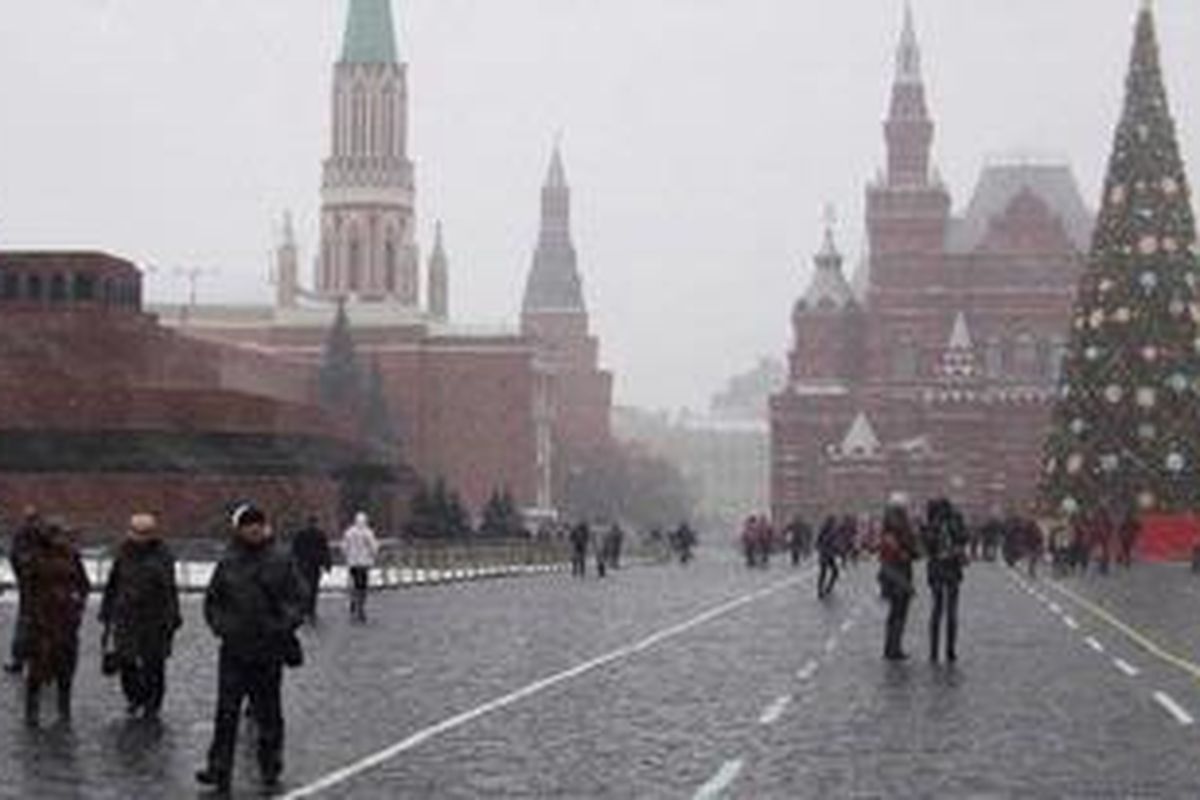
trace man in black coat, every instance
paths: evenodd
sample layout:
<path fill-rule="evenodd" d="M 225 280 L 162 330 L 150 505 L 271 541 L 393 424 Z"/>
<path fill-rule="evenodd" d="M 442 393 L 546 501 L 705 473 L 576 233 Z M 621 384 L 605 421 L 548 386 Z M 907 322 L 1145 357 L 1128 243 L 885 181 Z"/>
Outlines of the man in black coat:
<path fill-rule="evenodd" d="M 590 529 L 586 522 L 581 521 L 572 528 L 569 537 L 572 550 L 572 575 L 580 577 L 586 577 L 586 557 L 591 535 Z"/>
<path fill-rule="evenodd" d="M 165 663 L 171 652 L 174 634 L 182 624 L 175 577 L 175 557 L 159 534 L 155 518 L 149 514 L 134 514 L 130 521 L 129 532 L 119 548 L 103 594 L 99 617 L 104 629 L 103 639 L 105 652 L 115 653 L 123 689 L 131 715 L 143 714 L 148 718 L 155 718 L 160 711 L 165 691 Z"/>
<path fill-rule="evenodd" d="M 27 583 L 28 565 L 42 532 L 42 521 L 35 507 L 30 506 L 25 508 L 23 522 L 13 533 L 8 555 L 18 594 L 18 605 L 13 632 L 10 651 L 10 661 L 4 665 L 5 671 L 11 674 L 17 674 L 23 671 L 27 657 L 28 623 L 29 608 Z"/>
<path fill-rule="evenodd" d="M 294 533 L 291 544 L 292 554 L 309 591 L 305 607 L 305 616 L 311 622 L 315 622 L 321 575 L 332 567 L 331 553 L 326 533 L 321 529 L 315 516 L 308 516 L 305 527 Z"/>
<path fill-rule="evenodd" d="M 280 701 L 283 664 L 298 665 L 301 657 L 295 631 L 302 622 L 307 591 L 292 558 L 271 537 L 264 513 L 247 503 L 233 513 L 234 536 L 211 579 L 204 599 L 205 620 L 219 639 L 218 690 L 214 735 L 205 769 L 196 774 L 197 781 L 227 795 L 230 788 L 238 725 L 243 702 L 249 699 L 258 727 L 258 761 L 265 789 L 277 788 L 283 764 L 284 723 Z"/>

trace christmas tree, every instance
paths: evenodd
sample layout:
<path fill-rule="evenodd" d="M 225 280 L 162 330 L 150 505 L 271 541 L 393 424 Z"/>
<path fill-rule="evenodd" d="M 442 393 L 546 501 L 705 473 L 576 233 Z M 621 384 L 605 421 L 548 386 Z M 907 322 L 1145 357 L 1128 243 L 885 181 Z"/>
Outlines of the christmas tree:
<path fill-rule="evenodd" d="M 1106 511 L 1114 517 L 1137 511 L 1172 512 L 1196 508 L 1200 481 L 1200 306 L 1195 286 L 1197 274 L 1195 223 L 1186 179 L 1161 71 L 1153 15 L 1147 1 L 1138 18 L 1123 112 L 1117 128 L 1089 259 L 1079 283 L 1062 385 L 1045 451 L 1041 492 L 1046 509 L 1068 513 Z"/>
<path fill-rule="evenodd" d="M 331 409 L 343 409 L 349 404 L 353 409 L 361 400 L 362 376 L 343 301 L 339 301 L 335 319 L 327 335 L 322 358 L 318 373 L 318 391 L 322 404 Z"/>

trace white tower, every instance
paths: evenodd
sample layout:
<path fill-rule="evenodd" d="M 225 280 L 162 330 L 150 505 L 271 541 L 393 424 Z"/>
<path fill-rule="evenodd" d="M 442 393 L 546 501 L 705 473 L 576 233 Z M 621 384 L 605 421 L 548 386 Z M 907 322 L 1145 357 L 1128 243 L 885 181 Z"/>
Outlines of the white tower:
<path fill-rule="evenodd" d="M 361 302 L 389 302 L 416 309 L 419 303 L 419 264 L 414 238 L 414 166 L 407 156 L 407 97 L 406 66 L 398 60 L 390 0 L 351 0 L 341 60 L 335 66 L 332 102 L 332 152 L 324 163 L 322 192 L 321 245 L 317 259 L 316 294 L 326 299 L 345 297 Z"/>

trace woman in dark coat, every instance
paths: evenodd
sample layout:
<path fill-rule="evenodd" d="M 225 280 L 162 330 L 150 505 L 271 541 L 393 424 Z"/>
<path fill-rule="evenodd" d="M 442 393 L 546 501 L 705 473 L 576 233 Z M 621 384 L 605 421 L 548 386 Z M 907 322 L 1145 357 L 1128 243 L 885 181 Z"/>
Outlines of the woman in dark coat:
<path fill-rule="evenodd" d="M 49 683 L 56 682 L 59 716 L 65 721 L 70 719 L 72 683 L 78 657 L 78 632 L 90 588 L 90 584 L 78 553 L 63 525 L 52 523 L 38 531 L 26 565 L 26 595 L 29 605 L 27 621 L 25 718 L 28 725 L 38 725 L 41 688 Z"/>
<path fill-rule="evenodd" d="M 171 652 L 173 636 L 182 623 L 177 594 L 174 556 L 157 531 L 155 518 L 148 514 L 136 514 L 131 519 L 128 535 L 120 546 L 104 592 L 99 618 L 103 625 L 105 651 L 115 653 L 119 668 L 121 683 L 131 715 L 158 716 L 165 691 L 165 663 Z"/>
<path fill-rule="evenodd" d="M 917 553 L 916 540 L 905 509 L 894 503 L 885 510 L 879 544 L 879 578 L 882 594 L 889 604 L 885 639 L 884 658 L 888 660 L 903 660 L 907 658 L 902 646 L 903 635 L 910 603 L 914 592 L 912 563 Z"/>

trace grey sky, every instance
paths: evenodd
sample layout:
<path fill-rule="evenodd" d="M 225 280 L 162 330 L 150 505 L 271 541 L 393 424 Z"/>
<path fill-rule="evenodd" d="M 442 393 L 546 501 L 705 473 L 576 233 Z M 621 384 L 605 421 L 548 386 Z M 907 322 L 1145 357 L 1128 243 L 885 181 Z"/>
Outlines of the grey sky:
<path fill-rule="evenodd" d="M 881 128 L 902 8 L 900 0 L 393 0 L 410 69 L 411 154 L 417 164 L 420 237 L 427 253 L 435 218 L 444 218 L 452 268 L 452 311 L 458 321 L 514 321 L 536 233 L 538 192 L 555 132 L 561 129 L 574 200 L 576 241 L 604 362 L 618 373 L 617 401 L 662 407 L 703 406 L 722 380 L 765 354 L 783 356 L 789 344 L 789 308 L 807 281 L 810 254 L 819 244 L 822 203 L 839 207 L 839 239 L 851 262 L 860 253 L 862 188 L 883 161 Z M 308 283 L 318 204 L 319 163 L 326 149 L 328 88 L 344 19 L 345 0 L 9 0 L 0 7 L 0 247 L 95 247 L 164 267 L 218 267 L 221 273 L 200 283 L 201 300 L 265 301 L 267 257 L 280 211 L 295 211 Z M 938 124 L 935 157 L 960 209 L 986 156 L 1018 149 L 1059 152 L 1073 163 L 1089 204 L 1095 203 L 1119 104 L 1137 0 L 914 0 L 931 108 Z M 1200 5 L 1194 0 L 1159 0 L 1157 6 L 1168 81 L 1186 156 L 1200 156 Z M 179 299 L 184 282 L 161 273 L 149 279 L 152 298 Z"/>

